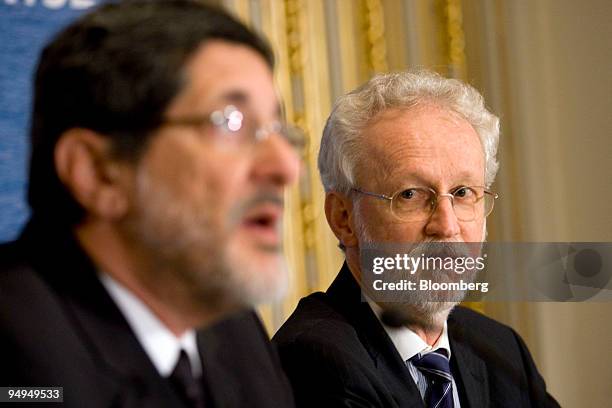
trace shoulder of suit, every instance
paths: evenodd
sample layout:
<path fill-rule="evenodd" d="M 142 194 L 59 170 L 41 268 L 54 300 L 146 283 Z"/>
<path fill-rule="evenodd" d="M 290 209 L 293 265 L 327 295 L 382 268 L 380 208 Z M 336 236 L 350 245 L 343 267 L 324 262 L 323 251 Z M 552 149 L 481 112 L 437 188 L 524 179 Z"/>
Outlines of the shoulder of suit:
<path fill-rule="evenodd" d="M 0 244 L 0 274 L 9 273 L 6 271 L 10 271 L 24 265 L 25 261 L 21 247 L 17 241 Z"/>
<path fill-rule="evenodd" d="M 453 310 L 448 320 L 449 329 L 450 333 L 459 331 L 467 337 L 477 336 L 481 338 L 482 334 L 486 333 L 488 339 L 492 341 L 497 340 L 501 340 L 514 339 L 519 336 L 513 328 L 484 315 L 481 313 L 465 307 L 457 306 Z"/>
<path fill-rule="evenodd" d="M 4 290 L 4 295 L 6 295 L 10 289 L 11 293 L 25 291 L 31 286 L 26 284 L 27 283 L 38 285 L 42 284 L 42 280 L 24 251 L 19 242 L 12 242 L 8 243 L 0 244 L 0 291 Z"/>
<path fill-rule="evenodd" d="M 295 310 L 273 337 L 273 341 L 280 346 L 298 341 L 312 344 L 323 343 L 333 343 L 340 338 L 353 337 L 357 336 L 355 329 L 338 310 L 334 308 L 327 294 L 321 292 L 317 292 L 301 299 Z"/>

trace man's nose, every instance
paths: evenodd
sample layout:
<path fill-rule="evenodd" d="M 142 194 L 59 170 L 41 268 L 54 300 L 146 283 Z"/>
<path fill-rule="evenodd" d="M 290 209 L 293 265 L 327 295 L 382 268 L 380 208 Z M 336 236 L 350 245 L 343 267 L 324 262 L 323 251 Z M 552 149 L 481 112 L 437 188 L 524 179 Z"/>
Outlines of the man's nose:
<path fill-rule="evenodd" d="M 296 182 L 299 175 L 300 165 L 301 160 L 296 149 L 288 143 L 288 141 L 279 134 L 273 134 L 267 138 L 259 142 L 256 147 L 254 167 L 254 173 L 256 178 L 263 182 L 267 182 L 275 186 L 284 187 L 292 184 Z"/>
<path fill-rule="evenodd" d="M 452 196 L 441 195 L 439 196 L 433 212 L 427 223 L 425 231 L 427 235 L 441 239 L 446 238 L 452 238 L 460 234 L 460 226 L 453 205 Z"/>

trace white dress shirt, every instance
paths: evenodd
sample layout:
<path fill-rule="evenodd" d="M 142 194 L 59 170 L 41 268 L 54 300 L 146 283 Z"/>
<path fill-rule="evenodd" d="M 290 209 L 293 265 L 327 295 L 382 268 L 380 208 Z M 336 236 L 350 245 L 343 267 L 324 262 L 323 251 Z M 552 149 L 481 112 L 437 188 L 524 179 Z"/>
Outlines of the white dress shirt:
<path fill-rule="evenodd" d="M 426 377 L 413 365 L 410 359 L 420 353 L 423 355 L 439 349 L 444 349 L 449 359 L 451 358 L 451 350 L 448 335 L 447 323 L 445 322 L 442 333 L 437 342 L 432 346 L 429 345 L 413 331 L 404 326 L 396 328 L 388 326 L 381 322 L 383 327 L 408 368 L 411 375 L 420 392 L 422 398 L 424 399 L 428 384 Z M 453 377 L 452 384 L 453 403 L 455 408 L 460 408 L 460 403 L 456 384 Z M 369 304 L 380 322 L 381 308 L 370 300 Z"/>
<path fill-rule="evenodd" d="M 126 319 L 146 353 L 161 376 L 170 377 L 178 361 L 181 349 L 185 351 L 189 359 L 194 377 L 201 376 L 202 367 L 197 346 L 195 330 L 191 329 L 186 332 L 179 338 L 174 335 L 141 300 L 125 287 L 107 274 L 101 273 L 100 280 Z"/>

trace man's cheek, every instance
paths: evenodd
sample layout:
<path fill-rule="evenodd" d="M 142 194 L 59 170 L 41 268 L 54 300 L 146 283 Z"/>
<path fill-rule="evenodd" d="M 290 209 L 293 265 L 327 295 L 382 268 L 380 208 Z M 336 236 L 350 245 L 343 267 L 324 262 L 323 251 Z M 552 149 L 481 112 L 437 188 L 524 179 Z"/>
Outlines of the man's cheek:
<path fill-rule="evenodd" d="M 473 221 L 473 222 L 464 223 L 462 227 L 462 237 L 465 242 L 483 242 L 486 232 L 486 230 L 484 222 Z"/>

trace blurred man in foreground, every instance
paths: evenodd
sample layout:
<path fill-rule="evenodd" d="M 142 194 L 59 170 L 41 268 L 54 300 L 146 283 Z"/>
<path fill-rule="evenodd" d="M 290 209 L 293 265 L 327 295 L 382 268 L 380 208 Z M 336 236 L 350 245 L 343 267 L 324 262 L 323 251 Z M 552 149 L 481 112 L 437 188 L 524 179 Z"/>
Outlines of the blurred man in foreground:
<path fill-rule="evenodd" d="M 280 226 L 284 188 L 296 180 L 300 160 L 292 144 L 294 136 L 284 125 L 272 78 L 273 56 L 265 41 L 222 11 L 190 1 L 132 2 L 104 5 L 60 32 L 42 53 L 37 70 L 32 121 L 29 201 L 33 216 L 19 240 L 0 249 L 0 386 L 63 386 L 64 407 L 184 407 L 293 406 L 291 392 L 259 320 L 252 312 L 244 312 L 218 324 L 221 319 L 278 296 L 285 286 L 285 272 L 282 266 Z"/>
<path fill-rule="evenodd" d="M 479 243 L 485 240 L 487 214 L 491 213 L 496 194 L 489 190 L 498 169 L 496 157 L 499 134 L 498 118 L 487 111 L 478 92 L 465 84 L 423 71 L 377 76 L 358 89 L 339 99 L 325 127 L 319 155 L 319 169 L 326 192 L 325 211 L 328 222 L 345 253 L 346 263 L 326 293 L 315 293 L 301 300 L 296 310 L 275 336 L 283 365 L 294 387 L 295 396 L 299 406 L 358 407 L 529 407 L 555 406 L 522 340 L 513 330 L 475 312 L 455 306 L 462 298 L 462 292 L 407 291 L 393 303 L 368 288 L 362 253 L 373 245 L 412 244 L 417 256 L 437 255 L 456 260 L 470 243 Z M 434 273 L 433 278 L 445 283 L 443 274 Z"/>

